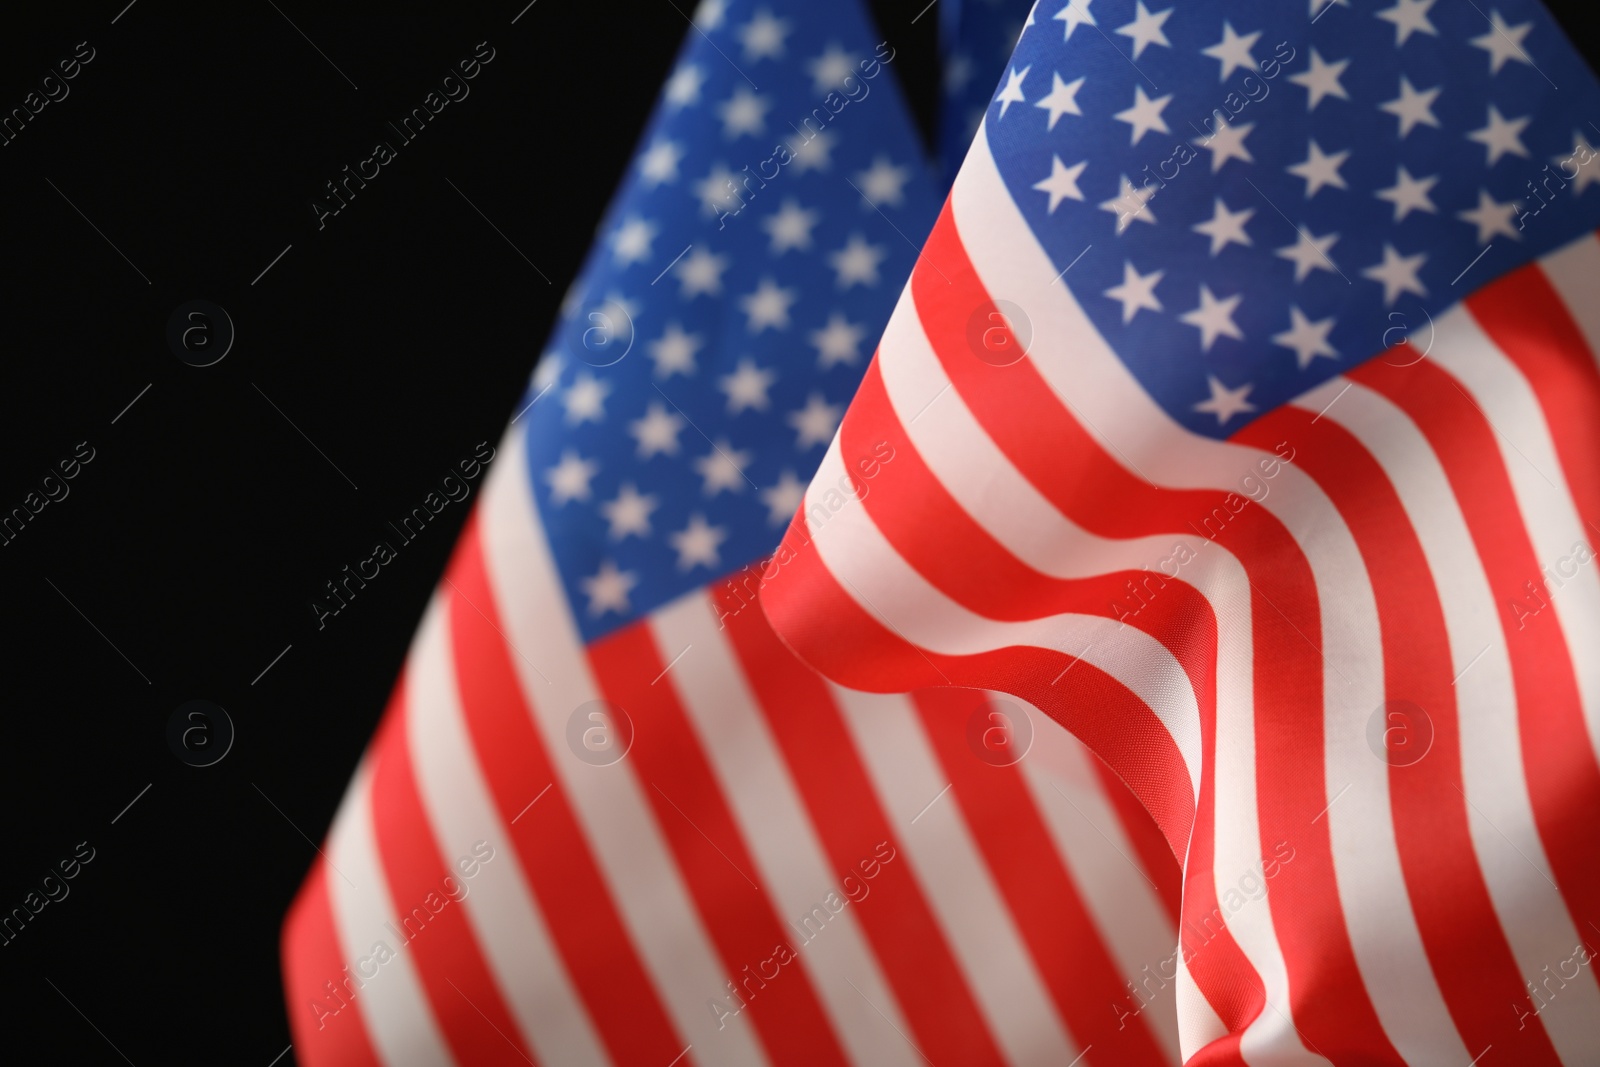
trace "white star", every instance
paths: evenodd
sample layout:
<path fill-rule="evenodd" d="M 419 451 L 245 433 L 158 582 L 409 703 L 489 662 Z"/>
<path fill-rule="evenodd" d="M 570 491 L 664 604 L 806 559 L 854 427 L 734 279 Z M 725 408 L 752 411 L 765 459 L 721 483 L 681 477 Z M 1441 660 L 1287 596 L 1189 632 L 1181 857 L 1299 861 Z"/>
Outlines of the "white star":
<path fill-rule="evenodd" d="M 1058 75 L 1052 72 L 1052 89 L 1046 96 L 1035 102 L 1034 106 L 1049 111 L 1047 130 L 1052 130 L 1058 119 L 1064 114 L 1083 115 L 1074 97 L 1087 79 L 1081 77 L 1070 83 L 1064 83 Z"/>
<path fill-rule="evenodd" d="M 1496 9 L 1490 13 L 1491 27 L 1489 32 L 1470 40 L 1470 44 L 1485 50 L 1489 55 L 1491 75 L 1498 73 L 1507 62 L 1513 60 L 1534 65 L 1521 46 L 1524 39 L 1533 27 L 1532 21 L 1514 27 L 1507 25 Z"/>
<path fill-rule="evenodd" d="M 722 164 L 716 163 L 706 177 L 695 183 L 695 194 L 701 203 L 702 213 L 709 216 L 716 216 L 730 209 L 734 215 L 744 206 L 738 197 L 734 180 L 738 176 Z"/>
<path fill-rule="evenodd" d="M 734 96 L 717 107 L 723 124 L 723 137 L 732 140 L 744 135 L 760 136 L 765 128 L 765 114 L 771 106 L 770 100 L 752 92 L 743 86 L 735 88 Z"/>
<path fill-rule="evenodd" d="M 1079 25 L 1085 24 L 1093 26 L 1097 25 L 1096 20 L 1089 10 L 1092 0 L 1071 0 L 1068 4 L 1060 9 L 1051 19 L 1065 22 L 1064 40 L 1070 40 L 1074 30 Z"/>
<path fill-rule="evenodd" d="M 1435 213 L 1436 208 L 1428 193 L 1439 180 L 1438 176 L 1417 179 L 1412 177 L 1404 166 L 1399 166 L 1395 185 L 1378 191 L 1375 195 L 1379 198 L 1387 200 L 1395 205 L 1394 222 L 1400 222 L 1412 209 Z"/>
<path fill-rule="evenodd" d="M 1019 72 L 1013 67 L 1007 77 L 1007 83 L 994 99 L 1001 104 L 1000 116 L 1002 119 L 1012 103 L 1027 103 L 1021 88 L 1023 81 L 1031 69 L 1031 65 L 1025 67 Z"/>
<path fill-rule="evenodd" d="M 749 358 L 740 360 L 734 373 L 719 378 L 719 387 L 728 398 L 728 415 L 736 415 L 746 410 L 766 410 L 769 405 L 768 391 L 778 377 L 776 372 L 759 368 Z"/>
<path fill-rule="evenodd" d="M 1479 243 L 1489 243 L 1495 236 L 1503 235 L 1515 240 L 1520 240 L 1520 231 L 1511 223 L 1517 212 L 1517 202 L 1513 200 L 1502 203 L 1496 201 L 1485 190 L 1480 188 L 1478 205 L 1475 209 L 1459 212 L 1457 217 L 1477 227 L 1477 239 Z"/>
<path fill-rule="evenodd" d="M 841 86 L 845 78 L 853 74 L 858 61 L 856 56 L 846 51 L 838 43 L 830 43 L 824 52 L 808 62 L 807 67 L 813 80 L 814 91 L 819 95 L 823 95 Z"/>
<path fill-rule="evenodd" d="M 1296 353 L 1299 369 L 1304 370 L 1319 356 L 1336 360 L 1339 354 L 1328 342 L 1328 334 L 1335 324 L 1336 319 L 1332 317 L 1316 322 L 1310 321 L 1297 306 L 1291 306 L 1291 329 L 1272 336 L 1274 344 L 1293 349 Z"/>
<path fill-rule="evenodd" d="M 806 484 L 798 480 L 792 470 L 784 470 L 777 484 L 760 491 L 760 495 L 769 512 L 768 520 L 770 525 L 779 526 L 788 523 L 799 509 L 804 500 Z"/>
<path fill-rule="evenodd" d="M 642 460 L 647 460 L 657 454 L 675 455 L 679 449 L 678 435 L 686 424 L 683 419 L 667 410 L 659 402 L 651 401 L 644 417 L 630 423 L 630 432 L 637 442 L 638 448 L 637 455 Z"/>
<path fill-rule="evenodd" d="M 1314 110 L 1324 98 L 1331 96 L 1346 100 L 1351 99 L 1339 80 L 1350 62 L 1349 58 L 1328 64 L 1321 58 L 1316 49 L 1311 49 L 1311 64 L 1308 70 L 1291 76 L 1289 80 L 1306 88 L 1308 92 L 1308 111 Z"/>
<path fill-rule="evenodd" d="M 763 58 L 781 58 L 784 53 L 786 37 L 791 30 L 787 21 L 773 17 L 770 11 L 763 10 L 737 31 L 743 46 L 745 60 L 753 61 Z"/>
<path fill-rule="evenodd" d="M 1208 386 L 1211 395 L 1208 399 L 1193 405 L 1193 410 L 1213 414 L 1217 417 L 1219 426 L 1225 425 L 1235 414 L 1255 411 L 1256 407 L 1247 400 L 1248 395 L 1253 388 L 1253 384 L 1248 383 L 1234 390 L 1227 389 L 1215 376 L 1208 374 Z"/>
<path fill-rule="evenodd" d="M 1196 138 L 1193 142 L 1212 151 L 1212 173 L 1216 173 L 1229 159 L 1236 158 L 1248 163 L 1253 161 L 1253 157 L 1244 146 L 1244 140 L 1254 128 L 1254 122 L 1235 126 L 1224 121 L 1219 123 L 1209 137 Z"/>
<path fill-rule="evenodd" d="M 1574 196 L 1581 195 L 1590 184 L 1600 183 L 1600 167 L 1583 168 L 1593 162 L 1597 154 L 1582 131 L 1575 131 L 1572 151 L 1564 156 L 1559 155 L 1551 158 L 1563 177 L 1572 182 Z M 1575 172 L 1570 175 L 1566 172 L 1569 165 Z"/>
<path fill-rule="evenodd" d="M 741 492 L 746 483 L 744 469 L 751 460 L 751 453 L 734 449 L 723 437 L 713 445 L 712 451 L 694 461 L 695 469 L 703 479 L 702 492 L 708 496 L 714 496 L 720 491 Z"/>
<path fill-rule="evenodd" d="M 1203 54 L 1219 60 L 1221 67 L 1220 81 L 1226 81 L 1233 71 L 1240 68 L 1255 70 L 1258 64 L 1254 59 L 1251 50 L 1261 34 L 1257 32 L 1242 36 L 1235 33 L 1225 19 L 1223 30 L 1223 37 L 1220 42 L 1201 51 Z"/>
<path fill-rule="evenodd" d="M 701 294 L 717 297 L 721 294 L 721 274 L 730 266 L 728 257 L 718 255 L 706 249 L 696 249 L 679 262 L 672 272 L 680 283 L 680 297 L 687 300 Z"/>
<path fill-rule="evenodd" d="M 812 239 L 811 231 L 820 221 L 820 213 L 802 207 L 792 199 L 786 199 L 778 211 L 764 218 L 761 224 L 770 236 L 770 253 L 775 256 L 792 249 L 807 250 L 811 247 Z"/>
<path fill-rule="evenodd" d="M 640 156 L 639 165 L 641 175 L 648 189 L 659 185 L 676 181 L 679 176 L 678 165 L 684 154 L 684 149 L 676 143 L 666 139 L 658 139 Z"/>
<path fill-rule="evenodd" d="M 1506 153 L 1526 158 L 1529 154 L 1519 135 L 1531 121 L 1531 116 L 1508 120 L 1503 117 L 1492 103 L 1488 107 L 1486 127 L 1470 132 L 1467 139 L 1486 145 L 1487 165 L 1492 166 Z"/>
<path fill-rule="evenodd" d="M 809 334 L 811 343 L 819 351 L 818 368 L 825 370 L 836 364 L 854 365 L 860 357 L 859 346 L 866 333 L 865 327 L 852 325 L 842 314 L 835 312 L 830 315 L 826 326 Z"/>
<path fill-rule="evenodd" d="M 1210 238 L 1210 255 L 1214 257 L 1231 242 L 1250 247 L 1253 243 L 1243 227 L 1256 211 L 1252 207 L 1235 212 L 1228 211 L 1221 197 L 1216 197 L 1214 204 L 1214 214 L 1210 220 L 1194 226 L 1193 230 Z"/>
<path fill-rule="evenodd" d="M 1126 36 L 1133 40 L 1133 58 L 1137 60 L 1147 45 L 1154 44 L 1171 47 L 1162 29 L 1163 24 L 1172 13 L 1172 8 L 1153 14 L 1147 11 L 1141 0 L 1136 5 L 1136 17 L 1134 21 L 1115 30 L 1117 34 Z"/>
<path fill-rule="evenodd" d="M 1397 0 L 1395 6 L 1376 13 L 1377 17 L 1393 23 L 1396 28 L 1396 47 L 1403 45 L 1413 32 L 1420 32 L 1437 36 L 1438 32 L 1428 18 L 1427 12 L 1437 0 Z"/>
<path fill-rule="evenodd" d="M 585 372 L 580 372 L 574 383 L 562 396 L 567 424 L 576 425 L 589 420 L 598 423 L 604 420 L 604 401 L 611 391 L 611 384 L 597 379 Z"/>
<path fill-rule="evenodd" d="M 1329 250 L 1339 238 L 1338 233 L 1330 233 L 1317 238 L 1302 228 L 1297 230 L 1298 238 L 1296 244 L 1277 249 L 1275 255 L 1292 261 L 1295 265 L 1295 280 L 1298 284 L 1314 270 L 1321 269 L 1334 273 L 1336 269 L 1328 255 Z"/>
<path fill-rule="evenodd" d="M 1114 115 L 1115 119 L 1130 124 L 1132 128 L 1130 144 L 1136 145 L 1147 132 L 1154 131 L 1169 134 L 1169 128 L 1162 117 L 1162 112 L 1173 98 L 1172 93 L 1151 101 L 1140 86 L 1135 84 L 1136 99 L 1134 105 Z"/>
<path fill-rule="evenodd" d="M 1124 174 L 1120 179 L 1119 195 L 1100 204 L 1102 209 L 1118 215 L 1116 234 L 1122 234 L 1135 219 L 1154 225 L 1157 217 L 1148 206 L 1148 202 L 1155 194 L 1157 190 L 1146 187 L 1136 189 Z"/>
<path fill-rule="evenodd" d="M 1418 123 L 1439 128 L 1440 122 L 1430 109 L 1442 90 L 1442 86 L 1419 92 L 1413 88 L 1406 77 L 1402 76 L 1400 84 L 1400 94 L 1396 99 L 1380 104 L 1380 109 L 1397 116 L 1399 120 L 1399 135 L 1403 140 Z"/>
<path fill-rule="evenodd" d="M 1069 168 L 1064 166 L 1059 156 L 1052 154 L 1051 174 L 1031 187 L 1035 190 L 1046 192 L 1049 196 L 1047 212 L 1052 214 L 1062 200 L 1068 198 L 1083 202 L 1084 198 L 1076 182 L 1086 166 L 1085 160 Z"/>
<path fill-rule="evenodd" d="M 791 413 L 788 417 L 788 422 L 797 432 L 796 449 L 803 451 L 815 445 L 826 445 L 831 441 L 839 423 L 843 411 L 842 407 L 828 404 L 820 393 L 813 392 L 809 395 L 806 406 Z"/>
<path fill-rule="evenodd" d="M 665 98 L 670 107 L 683 107 L 698 103 L 700 99 L 700 92 L 706 78 L 705 73 L 695 64 L 685 64 L 674 71 L 665 86 Z"/>
<path fill-rule="evenodd" d="M 707 32 L 720 28 L 724 20 L 726 12 L 727 0 L 703 0 L 696 8 L 693 18 L 693 24 L 700 29 Z"/>
<path fill-rule="evenodd" d="M 591 616 L 599 616 L 610 610 L 625 615 L 631 608 L 629 594 L 639 581 L 633 572 L 621 572 L 610 559 L 603 561 L 598 572 L 593 576 L 581 580 L 582 587 L 589 599 L 588 612 Z"/>
<path fill-rule="evenodd" d="M 1287 168 L 1288 172 L 1306 180 L 1306 197 L 1311 199 L 1324 185 L 1340 189 L 1348 189 L 1347 185 L 1338 170 L 1350 156 L 1350 151 L 1346 150 L 1331 154 L 1325 154 L 1313 139 L 1309 144 L 1307 160 Z"/>
<path fill-rule="evenodd" d="M 609 538 L 614 541 L 619 541 L 630 535 L 648 537 L 651 532 L 650 515 L 658 506 L 659 502 L 655 496 L 639 493 L 632 483 L 625 483 L 620 486 L 618 496 L 612 500 L 602 504 L 600 510 L 610 525 Z"/>
<path fill-rule="evenodd" d="M 615 332 L 631 331 L 633 323 L 640 313 L 639 301 L 627 299 L 615 290 L 608 292 L 599 306 L 600 311 L 608 318 L 614 317 L 622 319 L 622 328 Z M 596 312 L 591 311 L 589 315 L 590 321 L 596 321 L 595 316 Z M 606 330 L 612 330 L 611 325 L 606 322 Z"/>
<path fill-rule="evenodd" d="M 887 156 L 877 155 L 870 167 L 856 175 L 856 184 L 863 195 L 862 210 L 868 210 L 885 205 L 892 207 L 900 207 L 904 200 L 904 188 L 912 176 L 911 168 L 896 166 Z"/>
<path fill-rule="evenodd" d="M 698 564 L 713 568 L 720 564 L 719 546 L 728 537 L 726 528 L 710 526 L 703 515 L 697 513 L 692 515 L 686 528 L 670 535 L 669 540 L 678 554 L 677 567 L 686 572 Z"/>
<path fill-rule="evenodd" d="M 613 255 L 618 265 L 623 266 L 650 259 L 651 244 L 659 228 L 647 220 L 636 217 L 629 217 L 614 232 L 611 240 Z"/>
<path fill-rule="evenodd" d="M 1122 306 L 1122 320 L 1124 324 L 1131 322 L 1139 310 L 1144 309 L 1160 312 L 1164 309 L 1154 293 L 1154 288 L 1162 279 L 1165 271 L 1157 270 L 1142 276 L 1129 261 L 1125 261 L 1123 282 L 1105 291 L 1105 295 L 1121 302 Z"/>
<path fill-rule="evenodd" d="M 1237 294 L 1224 300 L 1219 300 L 1214 297 L 1208 287 L 1202 284 L 1200 288 L 1200 306 L 1180 316 L 1180 321 L 1198 328 L 1201 332 L 1202 351 L 1208 351 L 1219 335 L 1243 341 L 1243 335 L 1231 317 L 1242 299 L 1242 294 Z"/>
<path fill-rule="evenodd" d="M 836 136 L 832 131 L 819 130 L 808 139 L 799 139 L 789 142 L 788 147 L 797 174 L 815 170 L 825 172 L 831 168 L 831 153 L 836 142 Z"/>
<path fill-rule="evenodd" d="M 532 385 L 536 391 L 541 393 L 556 383 L 560 378 L 563 368 L 563 362 L 560 352 L 553 349 L 545 352 L 537 364 L 532 380 Z"/>
<path fill-rule="evenodd" d="M 860 234 L 852 234 L 846 246 L 829 255 L 829 261 L 836 274 L 836 285 L 841 289 L 846 289 L 856 284 L 875 286 L 880 281 L 878 266 L 888 254 L 886 248 L 869 244 Z"/>
<path fill-rule="evenodd" d="M 1385 305 L 1392 305 L 1402 292 L 1410 292 L 1418 296 L 1427 297 L 1427 291 L 1416 275 L 1426 260 L 1426 254 L 1422 253 L 1407 257 L 1399 255 L 1392 245 L 1385 243 L 1382 263 L 1368 268 L 1362 272 L 1363 276 L 1383 284 L 1385 291 Z"/>
<path fill-rule="evenodd" d="M 587 501 L 591 495 L 590 482 L 599 472 L 599 463 L 581 458 L 575 451 L 569 449 L 564 451 L 559 462 L 545 471 L 545 480 L 550 487 L 551 503 L 558 506 L 573 500 Z"/>
<path fill-rule="evenodd" d="M 781 288 L 769 278 L 763 278 L 756 291 L 740 298 L 740 305 L 747 316 L 747 330 L 752 333 L 759 333 L 765 328 L 787 329 L 789 325 L 789 308 L 798 298 L 798 291 Z"/>
<path fill-rule="evenodd" d="M 696 370 L 695 354 L 703 346 L 703 340 L 697 335 L 685 333 L 677 323 L 668 323 L 660 338 L 649 344 L 649 354 L 655 364 L 654 373 L 657 378 L 666 379 L 677 373 L 692 375 Z"/>

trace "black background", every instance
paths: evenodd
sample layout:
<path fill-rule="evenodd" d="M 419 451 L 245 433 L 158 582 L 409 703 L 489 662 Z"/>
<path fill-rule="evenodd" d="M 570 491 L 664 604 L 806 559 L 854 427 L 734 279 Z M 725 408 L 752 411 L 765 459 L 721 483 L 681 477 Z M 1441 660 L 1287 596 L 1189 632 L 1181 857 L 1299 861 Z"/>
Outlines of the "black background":
<path fill-rule="evenodd" d="M 288 0 L 252 0 L 191 13 L 158 0 L 66 6 L 0 33 L 0 115 L 7 114 L 84 40 L 96 56 L 0 153 L 0 266 L 5 334 L 0 356 L 0 516 L 9 513 L 85 440 L 95 457 L 0 553 L 3 866 L 0 917 L 86 841 L 96 858 L 0 952 L 6 1061 L 269 1064 L 289 1043 L 278 968 L 278 928 L 387 698 L 412 633 L 468 508 L 455 503 L 320 632 L 309 602 L 482 441 L 497 442 L 686 29 L 687 0 L 545 0 L 450 8 L 450 14 L 369 17 Z M 411 107 L 482 40 L 496 53 L 471 86 L 319 232 L 309 204 Z M 937 102 L 936 14 L 917 1 L 871 4 L 926 134 Z M 178 361 L 165 340 L 172 310 L 197 297 L 225 307 L 238 333 L 227 359 L 201 370 Z M 183 765 L 166 745 L 168 716 L 195 697 L 223 705 L 238 730 L 228 757 L 205 769 Z"/>
<path fill-rule="evenodd" d="M 85 440 L 95 457 L 0 553 L 0 611 L 4 611 L 1 917 L 86 840 L 96 856 L 0 953 L 6 1062 L 123 1063 L 194 1063 L 269 1064 L 289 1043 L 278 965 L 278 928 L 377 720 L 468 506 L 454 503 L 320 631 L 309 601 L 371 546 L 483 440 L 496 444 L 685 33 L 689 0 L 540 0 L 511 25 L 528 0 L 448 9 L 449 15 L 360 17 L 294 0 L 251 0 L 197 15 L 158 0 L 114 1 L 64 9 L 0 35 L 0 115 L 13 108 L 86 39 L 96 56 L 0 153 L 0 265 L 5 333 L 0 365 L 0 515 L 7 514 Z M 461 101 L 451 104 L 321 231 L 308 204 L 380 138 L 482 40 L 496 51 Z M 227 758 L 205 769 L 183 765 L 166 745 L 168 716 L 195 697 L 220 703 L 238 730 Z M 238 333 L 230 354 L 204 370 L 180 363 L 165 340 L 170 313 L 197 297 L 225 307 Z M 931 123 L 936 12 L 911 24 L 921 3 L 878 6 L 879 22 Z"/>

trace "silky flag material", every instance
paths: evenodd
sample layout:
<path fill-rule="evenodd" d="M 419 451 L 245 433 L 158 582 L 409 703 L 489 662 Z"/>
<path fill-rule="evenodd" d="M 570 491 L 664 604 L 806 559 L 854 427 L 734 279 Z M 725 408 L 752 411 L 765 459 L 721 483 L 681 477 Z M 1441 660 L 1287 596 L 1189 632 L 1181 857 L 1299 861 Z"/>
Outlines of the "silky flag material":
<path fill-rule="evenodd" d="M 971 690 L 867 695 L 835 687 L 796 660 L 771 630 L 755 599 L 762 566 L 798 506 L 938 211 L 931 179 L 895 81 L 895 52 L 878 41 L 856 0 L 703 3 L 590 259 L 493 463 L 485 488 L 410 650 L 403 675 L 283 930 L 284 975 L 296 1057 L 306 1065 L 684 1064 L 1177 1063 L 1177 866 L 1149 815 L 1099 759 L 1023 702 Z M 887 443 L 856 476 L 893 481 L 901 455 Z"/>
<path fill-rule="evenodd" d="M 1182 1053 L 1187 1063 L 1600 1063 L 1600 990 L 1591 961 L 1600 940 L 1600 580 L 1593 547 L 1600 530 L 1600 225 L 1600 87 L 1544 7 L 1528 0 L 1482 5 L 1416 0 L 1148 4 L 1142 0 L 1048 0 L 1036 6 L 860 389 L 763 581 L 762 604 L 782 640 L 837 684 L 890 693 L 937 685 L 1003 690 L 1066 726 L 1112 766 L 1151 811 L 1185 870 L 1176 991 Z M 885 441 L 897 458 L 870 483 L 858 471 Z"/>

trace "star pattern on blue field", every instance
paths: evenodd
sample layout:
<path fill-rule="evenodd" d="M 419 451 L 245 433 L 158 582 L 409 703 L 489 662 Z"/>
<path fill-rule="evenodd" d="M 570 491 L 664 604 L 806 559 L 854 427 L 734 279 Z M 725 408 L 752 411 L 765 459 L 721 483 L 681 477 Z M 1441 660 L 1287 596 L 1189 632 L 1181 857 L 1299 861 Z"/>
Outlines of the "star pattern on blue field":
<path fill-rule="evenodd" d="M 938 7 L 942 73 L 937 155 L 946 187 L 954 177 L 976 133 L 1030 11 L 1031 0 L 940 0 Z M 1052 106 L 1060 109 L 1051 112 L 1051 128 L 1060 114 L 1075 113 L 1071 102 L 1074 85 L 1056 89 Z"/>
<path fill-rule="evenodd" d="M 532 491 L 575 617 L 586 640 L 596 639 L 687 592 L 772 551 L 834 434 L 938 209 L 932 178 L 894 79 L 892 50 L 880 49 L 854 2 L 702 2 L 625 181 L 616 196 L 533 377 L 523 408 Z"/>
<path fill-rule="evenodd" d="M 987 107 L 987 136 L 1009 190 L 1058 269 L 1074 264 L 1064 280 L 1118 356 L 1172 417 L 1194 431 L 1222 438 L 1328 378 L 1347 371 L 1485 283 L 1600 226 L 1600 165 L 1590 144 L 1600 133 L 1600 86 L 1543 6 L 1531 0 L 1503 0 L 1481 6 L 1434 0 L 1232 0 L 1228 3 L 1147 3 L 1143 0 L 1039 0 Z"/>

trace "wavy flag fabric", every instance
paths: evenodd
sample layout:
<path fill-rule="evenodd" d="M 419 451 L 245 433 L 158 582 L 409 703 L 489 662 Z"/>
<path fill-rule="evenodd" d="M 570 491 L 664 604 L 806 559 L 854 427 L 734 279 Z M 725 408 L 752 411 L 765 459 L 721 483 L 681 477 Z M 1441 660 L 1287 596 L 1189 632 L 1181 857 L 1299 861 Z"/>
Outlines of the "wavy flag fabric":
<path fill-rule="evenodd" d="M 305 1065 L 682 1064 L 1177 1063 L 1178 1025 L 1169 967 L 1177 937 L 1179 870 L 1154 823 L 1121 782 L 1069 734 L 1017 702 L 970 690 L 868 695 L 833 686 L 792 657 L 755 604 L 760 574 L 825 450 L 938 210 L 931 178 L 895 82 L 894 61 L 854 0 L 705 3 L 701 6 L 636 158 L 488 476 L 484 492 L 417 634 L 392 700 L 283 929 L 283 963 L 295 1055 Z M 904 461 L 887 442 L 874 458 L 889 485 Z"/>
<path fill-rule="evenodd" d="M 886 693 L 943 685 L 1005 691 L 1070 729 L 1132 786 L 1184 864 L 1179 952 L 1160 971 L 1175 983 L 1182 1056 L 1189 1063 L 1600 1063 L 1600 991 L 1591 961 L 1600 939 L 1600 586 L 1593 546 L 1600 529 L 1600 165 L 1600 88 L 1544 7 L 1529 0 L 1464 5 L 1436 0 L 1146 3 L 1142 0 L 1045 0 L 1035 8 L 861 387 L 763 580 L 761 601 L 780 638 L 836 684 Z"/>

